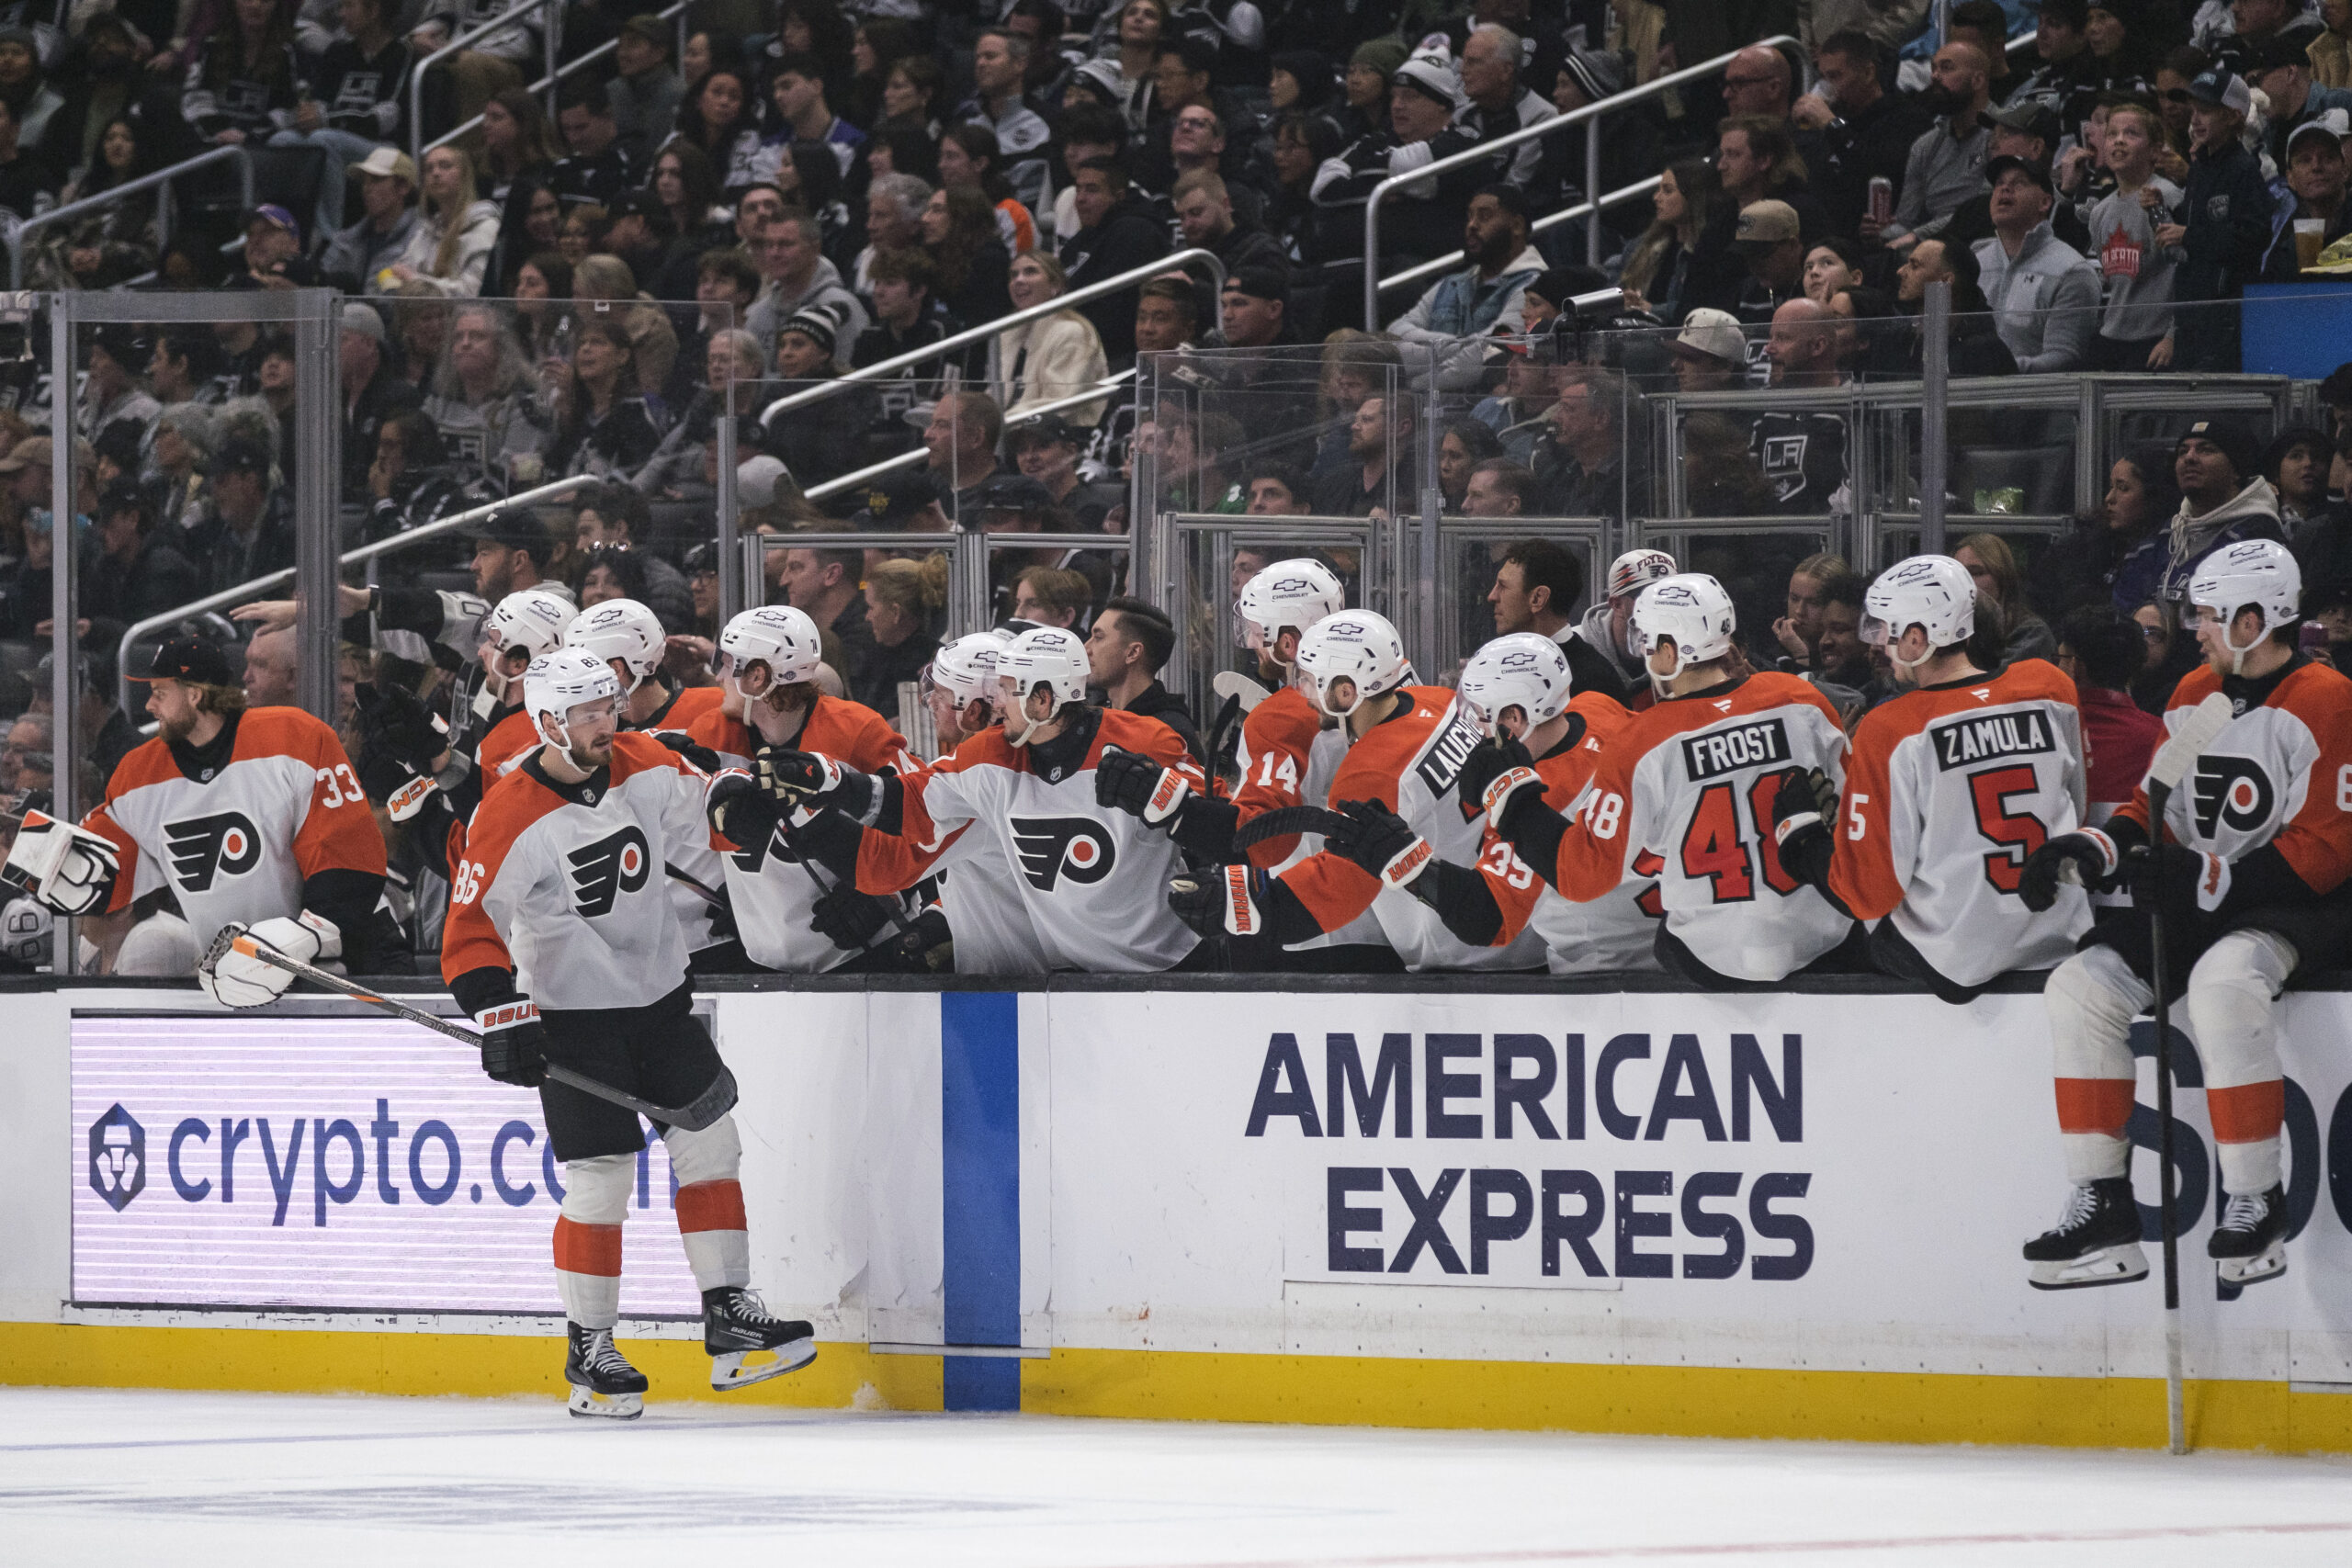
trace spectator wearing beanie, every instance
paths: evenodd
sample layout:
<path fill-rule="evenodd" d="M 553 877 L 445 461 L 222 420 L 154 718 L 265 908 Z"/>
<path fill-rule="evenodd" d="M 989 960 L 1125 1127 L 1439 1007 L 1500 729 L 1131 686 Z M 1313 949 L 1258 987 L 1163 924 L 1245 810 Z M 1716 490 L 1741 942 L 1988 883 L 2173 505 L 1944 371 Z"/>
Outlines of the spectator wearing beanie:
<path fill-rule="evenodd" d="M 2181 509 L 2170 524 L 2168 558 L 2162 596 L 2175 610 L 2177 621 L 2187 619 L 2187 587 L 2197 565 L 2214 549 L 2252 538 L 2285 539 L 2275 490 L 2260 474 L 2260 448 L 2248 428 L 2233 419 L 2207 419 L 2193 423 L 2175 445 L 2175 476 L 2182 495 Z"/>
<path fill-rule="evenodd" d="M 1354 250 L 1361 254 L 1363 209 L 1372 189 L 1392 175 L 1408 174 L 1474 147 L 1472 136 L 1453 124 L 1461 91 L 1453 62 L 1442 43 L 1414 53 L 1396 72 L 1390 95 L 1390 130 L 1363 136 L 1317 170 L 1310 191 L 1321 212 L 1318 241 L 1329 254 L 1347 254 L 1346 235 L 1354 235 Z M 1494 170 L 1474 164 L 1397 190 L 1381 204 L 1382 262 L 1408 265 L 1444 254 L 1457 246 L 1471 194 L 1493 178 Z"/>
<path fill-rule="evenodd" d="M 876 422 L 880 394 L 865 383 L 853 383 L 837 395 L 782 415 L 765 424 L 762 446 L 783 461 L 802 488 L 826 481 L 860 465 L 865 437 Z M 837 358 L 845 314 L 835 301 L 817 300 L 806 305 L 787 319 L 777 333 L 775 378 L 805 386 L 810 381 L 834 378 L 841 374 Z"/>
<path fill-rule="evenodd" d="M 1390 82 L 1411 52 L 1401 38 L 1383 36 L 1361 42 L 1351 54 L 1342 83 L 1343 104 L 1333 114 L 1346 142 L 1364 136 L 1387 130 Z"/>

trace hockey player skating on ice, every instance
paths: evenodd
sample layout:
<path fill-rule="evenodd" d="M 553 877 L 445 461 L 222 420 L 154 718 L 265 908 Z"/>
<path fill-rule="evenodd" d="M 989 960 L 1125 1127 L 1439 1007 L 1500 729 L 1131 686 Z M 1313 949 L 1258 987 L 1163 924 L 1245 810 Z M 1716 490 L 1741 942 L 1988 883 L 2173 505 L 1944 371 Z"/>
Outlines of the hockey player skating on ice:
<path fill-rule="evenodd" d="M 566 1368 L 574 1415 L 635 1416 L 647 1383 L 615 1348 L 624 1219 L 644 1138 L 636 1114 L 543 1077 L 549 1059 L 658 1104 L 689 1104 L 724 1071 L 711 1038 L 691 1011 L 686 944 L 667 893 L 669 865 L 683 864 L 705 880 L 718 875 L 704 811 L 705 775 L 652 736 L 618 732 L 620 685 L 602 658 L 568 649 L 534 660 L 524 678 L 525 698 L 542 745 L 489 792 L 472 821 L 464 863 L 455 870 L 442 968 L 452 993 L 482 1029 L 482 1069 L 497 1081 L 538 1088 L 550 1146 L 566 1172 L 553 1252 L 570 1339 Z M 729 1113 L 699 1133 L 660 1126 L 679 1186 L 674 1208 L 701 1299 L 714 1386 L 725 1391 L 804 1366 L 816 1355 L 810 1325 L 772 1317 L 751 1292 L 737 1127 Z"/>
<path fill-rule="evenodd" d="M 706 804 L 714 829 L 729 844 L 724 871 L 739 933 L 751 961 L 772 970 L 799 972 L 897 965 L 888 911 L 899 900 L 860 893 L 846 881 L 824 893 L 783 829 L 785 811 L 752 778 L 752 761 L 763 746 L 820 751 L 865 773 L 914 768 L 904 741 L 877 713 L 861 704 L 820 694 L 814 681 L 822 660 L 818 627 L 803 611 L 773 604 L 741 612 L 728 623 L 717 643 L 721 687 L 729 708 L 741 705 L 741 717 L 715 709 L 695 721 L 691 732 L 698 763 L 714 761 L 718 770 Z"/>
<path fill-rule="evenodd" d="M 1233 864 L 1178 899 L 1180 911 L 1203 929 L 1288 944 L 1340 930 L 1369 912 L 1407 969 L 1527 970 L 1542 962 L 1542 941 L 1528 931 L 1499 946 L 1464 941 L 1410 887 L 1435 856 L 1466 863 L 1479 852 L 1478 818 L 1463 810 L 1456 788 L 1461 766 L 1481 738 L 1475 723 L 1450 691 L 1411 684 L 1401 638 L 1388 620 L 1369 611 L 1351 610 L 1326 617 L 1307 630 L 1296 653 L 1300 679 L 1319 711 L 1339 720 L 1349 745 L 1329 786 L 1329 797 L 1343 813 L 1351 802 L 1371 802 L 1403 819 L 1391 832 L 1334 834 L 1321 850 L 1275 876 L 1249 864 Z"/>
<path fill-rule="evenodd" d="M 1481 807 L 1483 829 L 1474 863 L 1435 857 L 1406 884 L 1411 894 L 1436 912 L 1452 933 L 1464 942 L 1502 947 L 1531 929 L 1544 942 L 1547 967 L 1555 974 L 1655 969 L 1656 888 L 1650 878 L 1629 877 L 1606 897 L 1584 904 L 1567 900 L 1520 856 L 1492 825 L 1520 791 L 1527 790 L 1557 813 L 1568 814 L 1586 789 L 1600 758 L 1631 717 L 1621 703 L 1598 691 L 1572 696 L 1572 667 L 1562 645 L 1538 633 L 1514 633 L 1488 643 L 1466 662 L 1455 697 L 1486 739 L 1464 762 L 1457 791 L 1465 805 Z M 1390 861 L 1420 841 L 1402 818 L 1372 802 L 1351 801 L 1345 810 L 1358 827 L 1349 847 Z"/>
<path fill-rule="evenodd" d="M 2054 902 L 2034 909 L 2018 896 L 2026 860 L 2051 838 L 2074 832 L 2083 820 L 2085 775 L 2075 685 L 2052 665 L 2034 659 L 1998 668 L 1997 645 L 1978 657 L 1973 584 L 1967 569 L 1950 556 L 1917 556 L 1888 569 L 1869 586 L 1860 632 L 1864 643 L 1884 648 L 1901 694 L 1871 711 L 1855 728 L 1841 801 L 1811 775 L 1793 775 L 1781 788 L 1774 807 L 1781 865 L 1874 925 L 1868 946 L 1871 962 L 1881 972 L 1927 985 L 1947 1002 L 1968 1002 L 2002 972 L 2050 968 L 2069 956 L 2090 915 L 2080 887 L 2059 887 Z"/>
<path fill-rule="evenodd" d="M 1524 788 L 1499 801 L 1494 827 L 1518 855 L 1568 898 L 1588 902 L 1611 896 L 1628 877 L 1656 876 L 1665 919 L 1656 936 L 1657 955 L 1669 974 L 1707 988 L 1771 984 L 1829 955 L 1849 938 L 1851 918 L 1781 865 L 1770 833 L 1772 803 L 1787 774 L 1818 769 L 1833 783 L 1842 777 L 1844 740 L 1835 711 L 1804 680 L 1772 671 L 1741 673 L 1734 649 L 1735 615 L 1729 595 L 1712 576 L 1684 572 L 1644 588 L 1630 618 L 1657 703 L 1632 718 L 1602 749 L 1590 785 L 1571 819 Z"/>
<path fill-rule="evenodd" d="M 2044 991 L 2055 1052 L 2058 1117 L 2072 1190 L 2058 1226 L 2025 1245 L 2032 1284 L 2047 1289 L 2120 1283 L 2147 1274 L 2129 1174 L 2135 1066 L 2127 1037 L 2132 1019 L 2153 1003 L 2146 903 L 2161 901 L 2168 982 L 2184 992 L 2218 1150 L 2222 1193 L 2208 1250 L 2225 1286 L 2274 1279 L 2286 1269 L 2281 1150 L 2284 1088 L 2277 1042 L 2276 998 L 2302 964 L 2339 956 L 2352 926 L 2345 883 L 2352 854 L 2352 681 L 2298 652 L 2301 571 L 2284 546 L 2253 539 L 2215 550 L 2196 566 L 2188 589 L 2204 665 L 2182 677 L 2165 715 L 2169 732 L 2216 691 L 2228 698 L 2235 715 L 2169 796 L 2161 829 L 2150 822 L 2145 785 L 2104 826 L 2054 838 L 2028 861 L 2021 896 L 2030 907 L 2048 908 L 2064 881 L 2125 881 L 2143 908 L 2102 913 L 2077 954 L 2053 972 Z"/>
<path fill-rule="evenodd" d="M 167 889 L 177 900 L 201 953 L 225 927 L 244 931 L 304 961 L 367 967 L 366 941 L 387 870 L 384 845 L 354 769 L 332 728 L 298 708 L 272 706 L 250 709 L 219 648 L 193 637 L 174 637 L 160 647 L 147 672 L 158 733 L 117 765 L 106 798 L 78 827 L 29 812 L 8 857 L 5 876 L 57 914 L 98 918 L 101 945 L 119 941 L 135 899 Z M 208 995 L 231 1007 L 263 1006 L 286 991 L 290 975 L 232 953 L 197 977 Z"/>

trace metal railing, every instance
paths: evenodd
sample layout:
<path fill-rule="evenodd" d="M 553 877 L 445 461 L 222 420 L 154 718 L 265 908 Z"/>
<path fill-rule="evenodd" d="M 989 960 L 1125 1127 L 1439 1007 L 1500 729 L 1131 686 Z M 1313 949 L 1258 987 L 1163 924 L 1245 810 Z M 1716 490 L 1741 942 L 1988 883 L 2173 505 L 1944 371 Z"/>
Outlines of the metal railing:
<path fill-rule="evenodd" d="M 1379 307 L 1378 220 L 1380 205 L 1391 192 L 1492 158 L 1495 153 L 1579 126 L 1589 127 L 1585 144 L 1585 190 L 1588 196 L 1599 187 L 1601 139 L 1600 122 L 1611 113 L 1725 71 L 1736 51 L 1672 73 L 1629 90 L 1479 143 L 1475 147 L 1401 175 L 1393 175 L 1375 185 L 1366 199 L 1364 220 L 1364 318 L 1368 330 L 1377 330 Z M 1598 224 L 1593 224 L 1588 232 L 1588 262 L 1597 265 L 1600 258 Z M 1763 47 L 1797 46 L 1798 40 L 1790 35 L 1776 35 L 1757 41 Z"/>
<path fill-rule="evenodd" d="M 1005 418 L 1005 427 L 1008 432 L 1064 411 L 1114 396 L 1121 388 L 1135 379 L 1136 372 L 1131 368 L 1108 378 L 1087 390 L 1023 410 Z M 891 472 L 914 466 L 929 457 L 927 450 L 920 446 L 805 490 L 804 498 L 812 502 L 828 499 Z"/>
<path fill-rule="evenodd" d="M 1214 276 L 1217 297 L 1221 297 L 1227 277 L 1223 262 L 1213 251 L 1195 247 L 1175 253 L 1047 300 L 956 333 L 927 346 L 822 381 L 774 401 L 760 415 L 762 423 L 840 395 L 854 384 L 886 378 L 903 370 L 980 343 L 989 342 L 1008 329 L 1067 310 L 1077 305 L 1140 285 L 1157 276 L 1179 270 L 1194 261 L 1204 262 Z"/>
<path fill-rule="evenodd" d="M 254 175 L 252 156 L 243 145 L 229 145 L 215 148 L 172 165 L 43 213 L 23 222 L 6 239 L 11 289 L 23 288 L 24 256 L 28 241 L 36 231 L 107 209 L 133 195 L 160 186 L 165 187 L 165 196 L 159 207 L 159 243 L 168 243 L 168 186 L 172 181 L 225 161 L 234 161 L 239 168 L 243 210 L 250 214 L 254 205 Z"/>
<path fill-rule="evenodd" d="M 550 0 L 523 0 L 501 16 L 445 45 L 419 64 L 410 78 L 410 142 L 412 156 L 420 163 L 424 153 L 461 138 L 481 125 L 482 117 L 478 114 L 429 142 L 422 142 L 421 103 L 425 68 L 459 51 L 480 38 L 515 23 L 521 17 L 544 7 Z M 610 39 L 568 62 L 558 64 L 559 43 L 555 28 L 543 28 L 543 76 L 526 86 L 528 91 L 548 93 L 549 123 L 557 119 L 557 92 L 564 80 L 616 51 L 617 39 Z M 656 13 L 657 18 L 675 21 L 675 39 L 670 66 L 679 68 L 688 36 L 687 11 L 691 0 L 681 0 Z"/>
<path fill-rule="evenodd" d="M 1654 175 L 1602 196 L 1597 202 L 1588 200 L 1544 216 L 1530 225 L 1530 237 L 1655 192 L 1663 176 Z M 1381 278 L 1378 287 L 1383 294 L 1460 267 L 1467 259 L 1463 252 L 1455 251 L 1434 260 Z"/>
<path fill-rule="evenodd" d="M 342 553 L 338 560 L 341 567 L 356 565 L 473 525 L 506 508 L 549 500 L 605 481 L 582 475 L 544 484 Z M 218 591 L 132 624 L 123 633 L 117 649 L 118 703 L 130 712 L 130 657 L 132 647 L 141 637 L 188 618 L 252 601 L 293 578 L 296 570 L 290 566 Z"/>

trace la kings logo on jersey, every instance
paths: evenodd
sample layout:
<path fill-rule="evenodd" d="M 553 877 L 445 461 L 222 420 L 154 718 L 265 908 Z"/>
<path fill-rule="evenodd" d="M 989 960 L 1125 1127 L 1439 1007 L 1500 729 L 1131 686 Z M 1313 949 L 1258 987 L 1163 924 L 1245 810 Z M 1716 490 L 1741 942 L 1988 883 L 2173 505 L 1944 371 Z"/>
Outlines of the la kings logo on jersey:
<path fill-rule="evenodd" d="M 1080 818 L 1015 818 L 1009 819 L 1023 874 L 1039 892 L 1051 893 L 1062 879 L 1086 886 L 1100 882 L 1111 872 L 1115 861 L 1115 850 L 1107 829 L 1092 819 Z"/>
<path fill-rule="evenodd" d="M 2269 818 L 2277 796 L 2274 787 L 2260 765 L 2250 758 L 2208 754 L 2199 757 L 2191 783 L 2195 819 L 2200 833 L 2211 839 L 2221 825 L 2241 832 L 2256 829 Z"/>
<path fill-rule="evenodd" d="M 240 812 L 231 811 L 164 825 L 164 832 L 174 875 L 185 892 L 202 893 L 210 889 L 218 874 L 238 875 L 254 869 L 261 858 L 261 839 L 249 818 Z"/>
<path fill-rule="evenodd" d="M 594 918 L 610 913 L 619 894 L 638 892 L 647 885 L 651 856 L 642 830 L 632 824 L 601 840 L 570 852 L 567 857 L 574 886 L 575 908 L 582 917 Z"/>

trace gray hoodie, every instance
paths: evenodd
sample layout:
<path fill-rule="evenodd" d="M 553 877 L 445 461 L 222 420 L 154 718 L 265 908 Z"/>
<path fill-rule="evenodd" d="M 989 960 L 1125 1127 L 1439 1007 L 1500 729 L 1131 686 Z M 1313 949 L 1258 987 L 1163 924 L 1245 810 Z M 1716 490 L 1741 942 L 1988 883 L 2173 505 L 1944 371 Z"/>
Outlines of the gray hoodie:
<path fill-rule="evenodd" d="M 871 322 L 855 296 L 845 287 L 833 262 L 821 258 L 806 288 L 788 299 L 778 297 L 773 279 L 763 284 L 762 291 L 746 311 L 743 325 L 760 343 L 768 363 L 774 364 L 776 338 L 782 327 L 797 311 L 811 304 L 823 303 L 838 307 L 843 313 L 843 322 L 835 339 L 834 362 L 839 368 L 847 369 L 857 339 Z"/>
<path fill-rule="evenodd" d="M 2170 524 L 2168 561 L 2163 583 L 2163 597 L 2177 608 L 2186 603 L 2188 583 L 2198 563 L 2218 547 L 2249 539 L 2264 538 L 2285 541 L 2276 491 L 2267 480 L 2257 476 L 2228 501 L 2199 516 L 2191 517 L 2186 500 Z"/>

